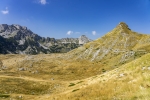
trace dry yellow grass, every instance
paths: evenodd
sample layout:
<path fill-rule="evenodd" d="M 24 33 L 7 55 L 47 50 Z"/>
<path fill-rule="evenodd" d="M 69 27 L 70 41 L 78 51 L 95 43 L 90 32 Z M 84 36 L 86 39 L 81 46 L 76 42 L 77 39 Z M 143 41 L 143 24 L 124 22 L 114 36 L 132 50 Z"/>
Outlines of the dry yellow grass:
<path fill-rule="evenodd" d="M 6 66 L 6 69 L 0 71 L 0 83 L 1 85 L 0 90 L 0 94 L 11 95 L 5 98 L 6 100 L 12 98 L 16 99 L 33 100 L 137 100 L 145 100 L 149 98 L 150 88 L 150 73 L 149 75 L 150 69 L 150 61 L 149 63 L 150 57 L 150 53 L 144 56 L 126 64 L 119 67 L 106 72 L 102 72 L 102 68 L 107 69 L 103 66 L 98 66 L 99 64 L 93 62 L 89 62 L 84 60 L 80 61 L 69 60 L 67 61 L 63 59 L 63 55 L 59 54 L 53 54 L 49 55 L 38 55 L 34 56 L 20 55 L 0 55 L 2 61 L 4 66 Z M 18 65 L 22 68 L 30 68 L 29 64 L 33 62 L 32 69 L 23 71 L 17 71 Z M 101 67 L 99 73 L 96 69 Z M 37 73 L 31 73 L 36 71 L 36 69 Z M 13 62 L 13 65 L 9 64 Z M 0 98 L 4 99 L 4 97 L 0 97 Z M 26 59 L 27 57 L 31 60 Z M 83 68 L 87 68 L 86 70 Z M 96 74 L 92 74 L 96 72 Z"/>
<path fill-rule="evenodd" d="M 54 95 L 51 99 L 55 98 L 57 100 L 148 100 L 150 97 L 149 92 L 150 94 L 150 78 L 149 80 L 150 74 L 149 75 L 150 69 L 150 62 L 148 62 L 150 59 L 150 54 L 148 54 L 136 60 L 131 62 L 124 65 L 119 68 L 113 70 L 109 72 L 107 72 L 101 75 L 99 75 L 82 80 L 84 82 L 79 85 L 81 86 L 74 86 L 74 89 L 71 90 L 78 90 L 74 92 L 72 91 L 68 92 L 70 93 Z"/>
<path fill-rule="evenodd" d="M 50 54 L 28 55 L 15 55 L 11 54 L 7 55 L 0 55 L 0 60 L 3 64 L 0 65 L 0 99 L 3 100 L 40 100 L 149 100 L 150 96 L 150 62 L 150 56 L 149 52 L 150 48 L 150 41 L 149 43 L 150 36 L 148 35 L 139 34 L 130 30 L 124 23 L 121 23 L 113 30 L 101 38 L 89 43 L 66 54 Z"/>

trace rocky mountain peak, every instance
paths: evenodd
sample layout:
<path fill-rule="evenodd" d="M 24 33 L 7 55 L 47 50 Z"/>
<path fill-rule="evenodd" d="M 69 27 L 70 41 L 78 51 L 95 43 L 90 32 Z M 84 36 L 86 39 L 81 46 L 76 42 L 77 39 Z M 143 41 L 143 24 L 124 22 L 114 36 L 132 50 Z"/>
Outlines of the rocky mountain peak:
<path fill-rule="evenodd" d="M 18 30 L 22 28 L 21 26 L 17 24 L 13 24 L 12 26 L 16 27 Z"/>
<path fill-rule="evenodd" d="M 81 35 L 79 38 L 79 44 L 83 44 L 87 43 L 91 41 L 89 38 L 84 35 Z"/>
<path fill-rule="evenodd" d="M 125 22 L 121 22 L 118 24 L 122 27 L 128 27 L 128 26 Z"/>
<path fill-rule="evenodd" d="M 14 27 L 18 30 L 27 30 L 27 27 L 18 25 L 19 24 L 12 24 L 13 28 Z"/>
<path fill-rule="evenodd" d="M 86 37 L 86 35 L 82 35 L 80 36 L 81 38 Z"/>
<path fill-rule="evenodd" d="M 130 30 L 128 26 L 125 22 L 120 22 L 116 28 L 119 29 L 124 30 L 128 29 L 126 30 Z"/>
<path fill-rule="evenodd" d="M 120 22 L 112 31 L 108 32 L 109 33 L 105 35 L 108 36 L 121 36 L 119 35 L 123 36 L 132 35 L 134 34 L 125 22 Z"/>

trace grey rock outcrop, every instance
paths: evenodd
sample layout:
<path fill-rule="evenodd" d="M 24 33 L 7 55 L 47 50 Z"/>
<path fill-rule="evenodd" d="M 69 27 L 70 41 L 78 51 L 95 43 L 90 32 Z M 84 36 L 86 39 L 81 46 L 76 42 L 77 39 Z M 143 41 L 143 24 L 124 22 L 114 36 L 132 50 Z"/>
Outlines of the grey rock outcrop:
<path fill-rule="evenodd" d="M 78 40 L 79 40 L 79 44 L 83 45 L 84 44 L 90 42 L 91 41 L 93 40 L 91 40 L 87 37 L 85 35 L 81 35 L 83 36 L 80 36 Z"/>

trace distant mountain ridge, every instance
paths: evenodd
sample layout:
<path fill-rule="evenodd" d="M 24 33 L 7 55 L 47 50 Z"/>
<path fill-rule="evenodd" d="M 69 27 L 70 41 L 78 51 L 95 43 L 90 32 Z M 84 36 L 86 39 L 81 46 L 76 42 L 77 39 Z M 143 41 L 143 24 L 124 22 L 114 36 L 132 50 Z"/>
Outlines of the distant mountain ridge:
<path fill-rule="evenodd" d="M 33 54 L 46 53 L 44 54 L 51 53 L 56 53 L 67 52 L 75 48 L 79 47 L 84 44 L 93 40 L 88 39 L 85 35 L 80 36 L 82 37 L 76 38 L 66 38 L 58 39 L 47 37 L 48 38 L 42 37 L 34 33 L 26 27 L 15 24 L 9 25 L 5 24 L 1 24 L 0 27 L 0 39 L 1 37 L 0 44 L 0 53 L 3 54 L 11 53 L 18 54 Z"/>

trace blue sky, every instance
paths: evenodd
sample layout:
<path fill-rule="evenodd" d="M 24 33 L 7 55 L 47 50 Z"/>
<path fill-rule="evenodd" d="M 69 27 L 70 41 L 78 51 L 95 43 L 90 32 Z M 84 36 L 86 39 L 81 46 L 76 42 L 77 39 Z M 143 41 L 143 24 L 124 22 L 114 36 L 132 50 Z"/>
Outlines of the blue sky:
<path fill-rule="evenodd" d="M 96 39 L 102 36 L 113 29 L 114 28 L 120 23 L 118 22 L 126 22 L 131 29 L 138 32 L 147 34 L 150 33 L 150 0 L 0 0 L 0 24 L 19 24 L 23 26 L 26 26 L 35 33 L 41 36 L 46 37 L 53 37 L 59 39 L 59 38 L 72 37 L 76 38 L 82 35 L 85 35 L 92 39 Z"/>

